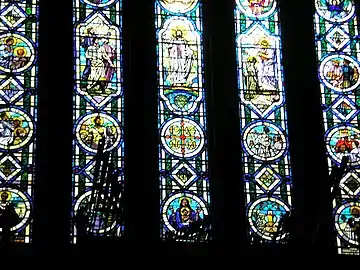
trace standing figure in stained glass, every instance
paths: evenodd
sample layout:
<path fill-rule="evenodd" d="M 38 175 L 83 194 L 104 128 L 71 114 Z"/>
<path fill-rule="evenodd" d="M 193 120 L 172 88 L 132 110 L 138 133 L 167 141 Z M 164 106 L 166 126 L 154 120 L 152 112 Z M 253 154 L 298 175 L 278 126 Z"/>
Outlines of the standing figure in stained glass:
<path fill-rule="evenodd" d="M 276 91 L 277 89 L 277 80 L 275 74 L 275 65 L 276 61 L 275 59 L 275 55 L 273 51 L 270 47 L 270 42 L 266 39 L 262 39 L 259 43 L 260 49 L 258 53 L 258 58 L 259 56 L 261 66 L 259 75 L 260 77 L 260 81 L 263 89 L 269 91 Z"/>
<path fill-rule="evenodd" d="M 13 130 L 14 130 L 10 120 L 10 118 L 7 112 L 2 112 L 0 115 L 0 145 L 4 147 L 5 146 L 6 147 L 11 145 L 13 141 Z"/>
<path fill-rule="evenodd" d="M 263 129 L 263 133 L 258 135 L 258 136 L 256 139 L 255 145 L 257 146 L 257 154 L 260 156 L 265 158 L 270 157 L 272 156 L 271 149 L 272 143 L 272 139 L 270 135 L 270 130 L 269 128 L 265 126 Z"/>
<path fill-rule="evenodd" d="M 114 48 L 109 44 L 110 33 L 108 33 L 108 37 L 103 39 L 104 57 L 104 64 L 105 80 L 107 85 L 112 79 L 115 72 L 115 67 L 113 63 L 116 57 L 116 53 Z"/>
<path fill-rule="evenodd" d="M 257 97 L 255 96 L 260 94 L 259 80 L 257 68 L 256 66 L 258 62 L 256 58 L 257 57 L 249 56 L 246 63 L 246 69 L 244 70 L 246 81 L 246 86 L 245 99 L 250 100 Z"/>
<path fill-rule="evenodd" d="M 346 59 L 344 59 L 342 68 L 343 76 L 342 88 L 344 88 L 344 89 L 352 87 L 357 82 L 358 78 L 358 76 L 357 69 L 350 66 L 350 61 Z"/>
<path fill-rule="evenodd" d="M 352 207 L 350 213 L 351 213 L 351 217 L 348 219 L 347 223 L 351 229 L 353 233 L 356 237 L 359 242 L 360 240 L 360 210 L 359 208 L 355 206 L 356 207 Z"/>
<path fill-rule="evenodd" d="M 190 74 L 193 62 L 194 57 L 194 53 L 188 44 L 188 43 L 184 37 L 183 31 L 177 29 L 172 36 L 172 40 L 170 40 L 169 50 L 170 62 L 170 67 L 169 74 L 167 79 L 174 85 L 181 85 L 186 83 Z"/>
<path fill-rule="evenodd" d="M 169 217 L 169 221 L 170 225 L 174 227 L 177 230 L 179 230 L 190 227 L 193 222 L 198 221 L 202 218 L 200 216 L 201 208 L 199 207 L 194 211 L 191 206 L 188 198 L 181 198 L 179 207 L 175 210 L 174 208 L 170 208 L 171 213 Z"/>
<path fill-rule="evenodd" d="M 96 34 L 94 28 L 90 27 L 85 31 L 85 36 L 82 41 L 81 46 L 84 48 L 85 52 L 87 51 L 89 47 L 94 45 L 96 37 Z M 90 59 L 87 58 L 86 61 L 86 65 L 82 75 L 82 80 L 87 81 L 88 78 L 91 70 L 91 63 Z"/>
<path fill-rule="evenodd" d="M 330 17 L 332 18 L 335 17 L 340 16 L 343 11 L 345 11 L 344 8 L 344 0 L 327 0 L 326 3 L 326 5 L 328 9 L 331 13 Z"/>
<path fill-rule="evenodd" d="M 10 197 L 9 192 L 5 191 L 3 191 L 0 196 L 1 201 L 0 202 L 0 228 L 2 228 L 2 236 L 6 238 L 11 236 L 10 235 L 10 229 L 16 225 L 19 221 L 19 217 L 15 210 L 15 209 L 14 205 L 10 202 L 9 203 Z"/>
<path fill-rule="evenodd" d="M 105 37 L 102 38 L 96 34 L 91 27 L 89 31 L 89 36 L 86 40 L 86 46 L 88 46 L 85 50 L 86 63 L 86 67 L 83 74 L 82 78 L 87 80 L 87 90 L 94 89 L 97 87 L 100 92 L 104 94 L 107 87 L 109 83 L 110 83 L 115 72 L 115 66 L 113 62 L 115 59 L 115 51 L 109 43 L 108 36 L 109 38 L 110 33 Z M 85 39 L 83 43 L 84 45 Z"/>
<path fill-rule="evenodd" d="M 269 0 L 248 0 L 249 6 L 249 7 L 252 11 L 253 15 L 257 16 L 262 14 L 265 7 L 269 4 Z"/>
<path fill-rule="evenodd" d="M 10 68 L 11 65 L 13 61 L 14 56 L 14 52 L 13 47 L 15 43 L 15 42 L 14 38 L 10 37 L 6 38 L 4 44 L 0 45 L 0 65 L 5 68 Z"/>
<path fill-rule="evenodd" d="M 104 90 L 101 81 L 106 79 L 105 78 L 105 74 L 103 58 L 103 51 L 100 45 L 99 39 L 95 37 L 94 44 L 89 47 L 85 54 L 88 61 L 89 59 L 90 63 L 90 73 L 88 77 L 88 83 L 87 88 L 88 90 L 93 88 L 97 86 L 98 84 L 101 88 L 101 90 Z"/>
<path fill-rule="evenodd" d="M 343 81 L 343 73 L 339 60 L 333 60 L 332 63 L 332 65 L 327 73 L 327 77 L 328 77 L 331 83 L 334 87 L 341 88 Z"/>

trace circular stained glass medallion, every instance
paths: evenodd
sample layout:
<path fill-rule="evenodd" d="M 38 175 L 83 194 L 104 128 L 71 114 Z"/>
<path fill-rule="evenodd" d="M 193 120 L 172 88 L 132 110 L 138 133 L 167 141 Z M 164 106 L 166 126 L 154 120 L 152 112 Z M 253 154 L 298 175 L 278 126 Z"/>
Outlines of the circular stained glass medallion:
<path fill-rule="evenodd" d="M 25 37 L 21 35 L 13 33 L 8 33 L 0 35 L 0 49 L 1 53 L 0 60 L 0 71 L 18 73 L 23 71 L 30 67 L 33 63 L 35 59 L 35 50 L 33 44 Z"/>
<path fill-rule="evenodd" d="M 280 219 L 285 214 L 290 211 L 289 206 L 281 200 L 274 198 L 260 198 L 252 203 L 249 207 L 248 212 L 248 216 L 250 225 L 253 231 L 261 237 L 267 240 L 272 240 L 274 234 L 277 232 Z M 284 237 L 281 234 L 280 237 Z"/>
<path fill-rule="evenodd" d="M 360 84 L 360 80 L 359 75 L 360 67 L 357 61 L 355 61 L 352 57 L 345 55 L 331 55 L 325 58 L 321 63 L 319 72 L 321 77 L 322 82 L 329 88 L 336 91 L 340 92 L 344 92 L 351 91 L 357 88 Z"/>
<path fill-rule="evenodd" d="M 159 0 L 160 5 L 167 10 L 173 13 L 182 13 L 180 14 L 186 13 L 194 9 L 194 8 L 198 2 L 198 0 Z"/>
<path fill-rule="evenodd" d="M 13 211 L 12 210 L 13 215 L 12 216 L 14 221 L 11 228 L 11 231 L 21 231 L 30 219 L 31 211 L 31 205 L 30 200 L 27 195 L 20 191 L 15 189 L 7 188 L 0 188 L 0 222 L 2 219 L 3 212 L 6 207 L 10 207 Z M 0 233 L 2 230 L 0 227 Z"/>
<path fill-rule="evenodd" d="M 5 109 L 0 109 L 0 149 L 7 150 L 13 150 L 18 149 L 22 147 L 28 143 L 31 139 L 33 135 L 34 130 L 34 126 L 32 121 L 30 117 L 24 112 L 18 109 L 12 108 L 7 108 Z"/>
<path fill-rule="evenodd" d="M 116 227 L 117 223 L 109 216 L 107 211 L 104 209 L 105 203 L 105 196 L 103 193 L 99 199 L 98 197 L 98 209 L 93 210 L 93 215 L 88 215 L 91 220 L 88 220 L 88 223 L 93 224 L 87 228 L 92 232 L 98 234 L 103 234 L 111 231 Z M 91 196 L 92 190 L 86 192 L 82 195 L 79 198 L 75 203 L 74 208 L 74 216 L 76 216 L 79 209 L 85 209 L 85 214 L 89 214 L 87 213 L 92 205 L 91 203 Z"/>
<path fill-rule="evenodd" d="M 355 13 L 355 6 L 353 0 L 316 0 L 315 2 L 315 6 L 317 11 L 320 16 L 332 22 L 344 22 L 352 18 Z"/>
<path fill-rule="evenodd" d="M 118 0 L 84 0 L 85 3 L 93 6 L 100 7 L 106 7 L 112 4 Z"/>
<path fill-rule="evenodd" d="M 183 118 L 177 118 L 167 122 L 163 127 L 161 131 L 161 140 L 164 147 L 168 152 L 176 156 L 186 158 L 192 157 L 196 155 L 202 151 L 205 143 L 204 133 L 201 127 L 195 122 L 189 119 Z"/>
<path fill-rule="evenodd" d="M 162 215 L 164 223 L 167 229 L 174 232 L 181 230 L 189 226 L 192 222 L 201 220 L 208 215 L 208 210 L 206 206 L 205 202 L 195 195 L 190 193 L 177 193 L 168 198 L 164 203 L 162 207 Z"/>
<path fill-rule="evenodd" d="M 356 166 L 360 165 L 360 131 L 356 128 L 349 126 L 336 126 L 327 133 L 326 138 L 326 142 L 327 150 L 331 158 L 336 162 L 341 163 L 342 157 L 345 156 L 349 156 L 350 159 L 349 162 L 350 165 Z"/>
<path fill-rule="evenodd" d="M 244 132 L 243 138 L 243 142 L 246 150 L 248 154 L 259 160 L 266 161 L 271 161 L 275 160 L 280 157 L 285 153 L 287 144 L 285 135 L 277 126 L 271 123 L 267 122 L 255 122 L 246 128 Z"/>
<path fill-rule="evenodd" d="M 117 147 L 120 142 L 121 136 L 121 131 L 120 124 L 112 117 L 106 114 L 100 113 L 93 114 L 87 115 L 80 119 L 79 120 L 75 131 L 77 140 L 81 147 L 86 150 L 92 153 L 97 153 L 98 147 L 100 142 L 103 137 L 105 137 L 105 142 L 104 151 L 110 151 Z"/>
<path fill-rule="evenodd" d="M 264 18 L 270 16 L 276 9 L 276 1 L 274 0 L 236 0 L 236 2 L 239 8 L 246 16 L 260 18 Z"/>
<path fill-rule="evenodd" d="M 339 237 L 352 244 L 357 245 L 359 240 L 356 235 L 356 228 L 360 226 L 360 203 L 356 203 L 352 202 L 353 203 L 347 203 L 339 207 L 335 214 L 335 226 L 338 232 Z"/>

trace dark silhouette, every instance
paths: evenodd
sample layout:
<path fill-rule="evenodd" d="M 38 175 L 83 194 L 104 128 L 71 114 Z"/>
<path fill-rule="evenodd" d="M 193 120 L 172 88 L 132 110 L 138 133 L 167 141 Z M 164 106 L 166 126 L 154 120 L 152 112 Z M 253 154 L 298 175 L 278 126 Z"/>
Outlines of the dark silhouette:
<path fill-rule="evenodd" d="M 351 210 L 351 214 L 352 216 L 347 222 L 352 229 L 358 241 L 359 243 L 360 241 L 360 220 L 359 222 L 360 216 L 360 212 L 358 208 L 354 208 Z"/>
<path fill-rule="evenodd" d="M 1 202 L 4 206 L 0 211 L 0 227 L 2 230 L 0 234 L 1 235 L 0 250 L 3 253 L 7 249 L 9 245 L 12 241 L 12 237 L 13 233 L 12 234 L 11 229 L 19 223 L 19 217 L 15 210 L 14 206 L 13 204 L 8 202 L 7 200 L 9 195 L 5 192 L 4 191 L 1 195 Z"/>
<path fill-rule="evenodd" d="M 340 166 L 334 165 L 332 167 L 331 173 L 329 177 L 329 189 L 331 189 L 331 201 L 328 203 L 332 204 L 333 200 L 335 200 L 339 197 L 340 189 L 340 182 L 344 175 L 349 161 L 349 156 L 343 156 L 342 159 Z M 319 236 L 319 233 L 324 225 L 322 221 L 324 219 L 321 217 L 319 217 L 319 220 L 316 226 L 313 236 L 312 240 L 312 244 L 315 245 L 318 240 Z"/>
<path fill-rule="evenodd" d="M 284 240 L 285 240 L 289 241 L 290 235 L 290 233 L 293 229 L 293 219 L 291 213 L 292 212 L 286 212 L 286 213 L 282 215 L 279 221 L 277 229 L 275 233 L 273 233 L 273 236 L 271 242 L 272 244 L 276 244 L 277 241 L 280 236 L 284 235 Z"/>
<path fill-rule="evenodd" d="M 93 184 L 90 197 L 86 204 L 80 206 L 73 220 L 77 230 L 77 240 L 79 244 L 86 245 L 91 239 L 95 241 L 95 237 L 104 236 L 104 230 L 115 224 L 114 229 L 122 223 L 122 202 L 121 195 L 123 190 L 123 186 L 119 181 L 118 172 L 110 161 L 111 159 L 111 153 L 104 151 L 105 138 L 103 138 L 99 144 L 94 171 Z"/>
<path fill-rule="evenodd" d="M 168 231 L 166 235 L 166 241 L 175 241 L 192 242 L 201 243 L 206 241 L 210 239 L 211 224 L 210 220 L 210 216 L 206 215 L 203 219 L 200 219 L 193 222 L 188 226 L 184 227 L 180 229 L 175 232 Z"/>

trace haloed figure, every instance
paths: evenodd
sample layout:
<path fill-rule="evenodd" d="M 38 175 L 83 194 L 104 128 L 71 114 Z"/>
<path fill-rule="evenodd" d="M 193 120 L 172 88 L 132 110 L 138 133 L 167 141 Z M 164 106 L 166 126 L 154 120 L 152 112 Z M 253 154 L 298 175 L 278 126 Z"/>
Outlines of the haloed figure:
<path fill-rule="evenodd" d="M 202 210 L 199 206 L 196 210 L 196 211 L 192 209 L 191 205 L 190 204 L 190 200 L 187 198 L 182 198 L 180 201 L 179 209 L 178 207 L 175 211 L 173 208 L 170 209 L 171 213 L 169 217 L 169 221 L 172 226 L 177 230 L 180 230 L 189 227 L 193 222 L 198 221 L 201 219 L 200 214 Z"/>

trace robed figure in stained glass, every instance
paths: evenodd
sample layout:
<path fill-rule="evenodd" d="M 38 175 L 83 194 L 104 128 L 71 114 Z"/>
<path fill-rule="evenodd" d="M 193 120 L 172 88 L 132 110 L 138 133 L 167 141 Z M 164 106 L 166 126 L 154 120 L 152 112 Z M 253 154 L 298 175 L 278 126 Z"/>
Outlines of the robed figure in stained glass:
<path fill-rule="evenodd" d="M 81 86 L 82 90 L 87 92 L 88 94 L 96 96 L 107 96 L 108 94 L 113 92 L 112 85 L 117 66 L 116 59 L 116 50 L 114 42 L 114 36 L 113 29 L 108 26 L 100 17 L 96 17 L 92 22 L 81 30 L 82 34 L 80 56 L 83 64 L 81 76 Z"/>
<path fill-rule="evenodd" d="M 331 13 L 331 17 L 335 17 L 340 15 L 344 10 L 344 0 L 327 0 L 326 3 L 326 4 L 328 8 Z"/>
<path fill-rule="evenodd" d="M 269 0 L 248 0 L 250 9 L 251 9 L 254 15 L 259 15 L 263 13 L 264 7 L 265 7 L 269 4 Z"/>
<path fill-rule="evenodd" d="M 168 79 L 173 85 L 186 83 L 192 67 L 193 57 L 194 52 L 187 43 L 183 36 L 183 31 L 179 30 L 174 31 L 172 40 L 170 42 L 169 47 L 170 65 Z"/>
<path fill-rule="evenodd" d="M 90 71 L 88 77 L 88 82 L 87 89 L 89 90 L 94 88 L 98 86 L 100 91 L 104 92 L 108 84 L 111 80 L 114 73 L 115 66 L 114 66 L 113 62 L 115 54 L 113 49 L 105 39 L 94 38 L 94 45 L 89 46 L 85 54 L 87 61 L 90 65 Z"/>
<path fill-rule="evenodd" d="M 9 201 L 9 193 L 5 191 L 1 193 L 0 198 L 0 227 L 2 230 L 0 234 L 1 236 L 1 241 L 2 243 L 10 241 L 11 234 L 10 233 L 12 227 L 19 223 L 19 217 L 15 210 L 15 206 L 10 202 Z"/>
<path fill-rule="evenodd" d="M 181 198 L 179 208 L 175 210 L 174 208 L 170 209 L 171 213 L 169 217 L 169 223 L 177 230 L 179 230 L 190 227 L 192 223 L 200 220 L 200 213 L 201 209 L 200 208 L 196 209 L 196 211 L 192 208 L 190 204 L 189 199 L 185 198 Z"/>

